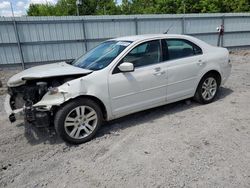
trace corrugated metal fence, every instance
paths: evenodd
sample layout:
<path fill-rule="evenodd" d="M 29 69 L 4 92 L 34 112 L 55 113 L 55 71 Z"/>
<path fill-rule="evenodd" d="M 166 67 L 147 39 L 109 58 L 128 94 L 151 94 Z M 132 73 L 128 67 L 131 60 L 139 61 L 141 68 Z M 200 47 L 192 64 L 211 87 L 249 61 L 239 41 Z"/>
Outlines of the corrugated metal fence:
<path fill-rule="evenodd" d="M 77 17 L 73 16 L 63 17 L 23 17 L 15 18 L 15 21 L 11 18 L 0 17 L 0 66 L 19 64 L 23 61 L 25 64 L 32 63 L 54 62 L 57 61 L 74 59 L 95 46 L 102 41 L 111 38 L 120 36 L 153 33 L 163 33 L 170 27 L 169 33 L 192 35 L 214 45 L 217 45 L 218 33 L 216 28 L 224 23 L 225 30 L 225 34 L 222 40 L 223 47 L 245 47 L 250 46 L 250 14 L 242 13 L 239 14 L 199 14 L 177 15 L 131 15 L 127 16 L 123 15 L 115 16 L 83 16 Z"/>

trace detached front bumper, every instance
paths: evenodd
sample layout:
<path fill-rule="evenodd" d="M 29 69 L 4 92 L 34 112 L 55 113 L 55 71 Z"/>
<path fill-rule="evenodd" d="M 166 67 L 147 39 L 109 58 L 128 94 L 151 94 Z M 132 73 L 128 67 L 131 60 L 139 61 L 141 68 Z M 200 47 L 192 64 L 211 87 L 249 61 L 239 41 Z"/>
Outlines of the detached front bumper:
<path fill-rule="evenodd" d="M 10 104 L 11 98 L 12 97 L 8 94 L 5 99 L 5 103 L 4 104 L 5 110 L 9 117 L 9 121 L 12 123 L 16 121 L 17 120 L 25 120 L 28 122 L 33 124 L 37 127 L 47 127 L 50 125 L 51 121 L 51 113 L 50 111 L 43 108 L 35 107 L 31 106 L 27 107 L 25 106 L 22 108 L 12 110 Z"/>
<path fill-rule="evenodd" d="M 9 118 L 10 122 L 14 122 L 18 119 L 24 119 L 24 113 L 23 108 L 12 110 L 11 106 L 10 105 L 10 101 L 11 97 L 8 93 L 5 99 L 4 106 L 4 107 L 7 114 Z"/>

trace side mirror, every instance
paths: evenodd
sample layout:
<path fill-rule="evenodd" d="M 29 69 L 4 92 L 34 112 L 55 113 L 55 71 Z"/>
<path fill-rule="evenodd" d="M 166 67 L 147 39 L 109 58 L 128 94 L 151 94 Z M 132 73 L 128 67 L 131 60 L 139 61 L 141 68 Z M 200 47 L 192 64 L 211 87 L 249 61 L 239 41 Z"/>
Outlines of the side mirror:
<path fill-rule="evenodd" d="M 121 72 L 133 72 L 134 70 L 134 65 L 132 63 L 128 62 L 123 62 L 125 63 L 120 64 L 118 67 Z"/>

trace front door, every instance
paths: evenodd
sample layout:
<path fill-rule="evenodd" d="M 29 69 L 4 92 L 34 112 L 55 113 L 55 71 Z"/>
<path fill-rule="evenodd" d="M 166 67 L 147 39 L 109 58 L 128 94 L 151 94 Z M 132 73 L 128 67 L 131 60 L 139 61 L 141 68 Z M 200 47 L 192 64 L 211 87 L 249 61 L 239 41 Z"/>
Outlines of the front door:
<path fill-rule="evenodd" d="M 165 102 L 166 98 L 166 90 L 167 78 L 166 65 L 162 62 L 161 45 L 159 40 L 153 40 L 140 44 L 130 51 L 122 60 L 118 65 L 123 62 L 129 62 L 134 64 L 135 70 L 132 72 L 120 72 L 117 66 L 109 77 L 109 88 L 111 100 L 112 111 L 114 116 L 119 116 L 142 110 L 161 103 Z"/>

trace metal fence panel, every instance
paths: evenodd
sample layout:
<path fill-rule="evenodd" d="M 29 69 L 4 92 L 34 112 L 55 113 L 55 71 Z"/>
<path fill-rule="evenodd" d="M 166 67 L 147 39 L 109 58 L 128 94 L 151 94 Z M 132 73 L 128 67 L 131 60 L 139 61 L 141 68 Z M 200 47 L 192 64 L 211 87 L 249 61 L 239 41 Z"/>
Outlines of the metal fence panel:
<path fill-rule="evenodd" d="M 225 18 L 225 23 L 227 32 L 228 31 L 250 31 L 250 18 L 248 17 L 233 17 L 229 18 Z"/>
<path fill-rule="evenodd" d="M 187 34 L 204 33 L 216 32 L 216 28 L 222 24 L 222 18 L 209 18 L 201 19 L 198 17 L 196 18 L 190 18 L 185 20 L 186 32 Z"/>
<path fill-rule="evenodd" d="M 130 21 L 112 21 L 112 20 L 109 22 L 86 22 L 85 25 L 86 34 L 88 37 L 88 39 L 92 39 L 109 38 L 127 35 L 134 35 L 135 33 L 135 26 L 133 20 L 133 19 Z"/>
<path fill-rule="evenodd" d="M 163 33 L 167 31 L 169 28 L 169 34 L 182 34 L 182 20 L 180 19 L 174 19 L 168 20 L 161 19 L 157 20 L 139 20 L 138 23 L 138 28 L 139 34 L 145 34 L 152 33 L 150 34 L 159 33 Z"/>
<path fill-rule="evenodd" d="M 4 25 L 0 25 L 0 43 L 15 43 L 16 41 L 14 29 L 13 24 L 6 24 Z"/>
<path fill-rule="evenodd" d="M 225 29 L 225 34 L 223 38 L 223 45 L 226 47 L 243 47 L 250 46 L 250 13 L 229 13 L 227 14 L 195 14 L 159 15 L 127 15 L 105 16 L 86 16 L 38 17 L 21 17 L 15 18 L 16 29 L 12 18 L 8 18 L 0 17 L 0 66 L 16 64 L 21 64 L 23 55 L 24 63 L 37 63 L 61 61 L 74 59 L 94 47 L 101 42 L 107 39 L 121 36 L 152 33 L 164 33 L 169 29 L 169 33 L 192 35 L 213 45 L 217 44 L 218 35 L 216 28 L 224 23 Z"/>
<path fill-rule="evenodd" d="M 0 65 L 3 64 L 14 64 L 19 63 L 21 62 L 20 57 L 18 52 L 18 48 L 17 46 L 9 45 L 11 46 L 7 46 L 1 47 L 0 45 Z"/>
<path fill-rule="evenodd" d="M 250 46 L 250 32 L 246 33 L 236 33 L 228 34 L 224 36 L 224 45 L 228 47 L 233 47 L 237 46 L 235 47 L 246 46 Z"/>

